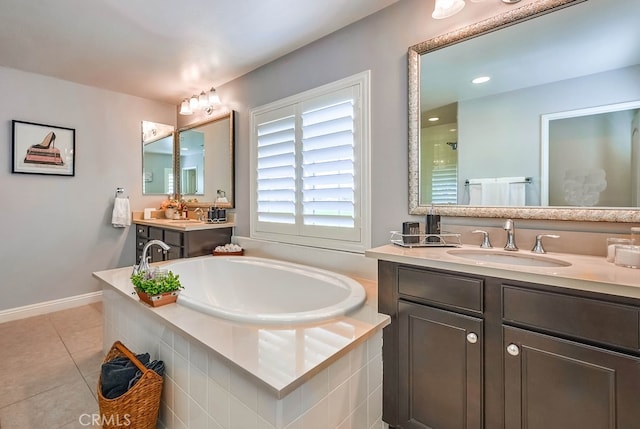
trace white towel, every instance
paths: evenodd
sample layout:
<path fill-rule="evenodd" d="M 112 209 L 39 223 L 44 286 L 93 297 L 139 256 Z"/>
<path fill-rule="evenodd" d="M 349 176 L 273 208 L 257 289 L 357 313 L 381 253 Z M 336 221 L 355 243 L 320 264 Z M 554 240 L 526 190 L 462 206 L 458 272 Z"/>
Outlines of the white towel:
<path fill-rule="evenodd" d="M 112 223 L 113 227 L 118 228 L 123 228 L 131 225 L 131 215 L 129 199 L 120 197 L 114 199 L 114 205 L 112 215 Z"/>
<path fill-rule="evenodd" d="M 498 178 L 492 178 L 470 179 L 469 182 L 470 205 L 493 206 L 524 206 L 526 197 L 526 177 L 500 177 Z"/>

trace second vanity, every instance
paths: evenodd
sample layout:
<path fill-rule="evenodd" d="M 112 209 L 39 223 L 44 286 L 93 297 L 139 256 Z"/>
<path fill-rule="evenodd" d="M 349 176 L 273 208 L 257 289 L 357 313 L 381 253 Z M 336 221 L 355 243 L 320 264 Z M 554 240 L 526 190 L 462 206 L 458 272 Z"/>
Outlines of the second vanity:
<path fill-rule="evenodd" d="M 146 219 L 134 218 L 136 230 L 136 264 L 140 259 L 144 246 L 148 241 L 156 239 L 162 241 L 172 247 L 165 252 L 157 246 L 150 254 L 150 262 L 157 262 L 175 259 L 207 255 L 211 254 L 214 248 L 231 242 L 234 222 L 209 223 L 188 219 L 175 220 L 171 219 Z"/>
<path fill-rule="evenodd" d="M 378 259 L 379 311 L 390 315 L 392 323 L 384 329 L 383 420 L 395 428 L 526 428 L 531 429 L 598 428 L 640 428 L 640 409 L 637 405 L 637 393 L 640 388 L 640 271 L 613 265 L 601 257 L 563 254 L 533 255 L 528 251 L 510 252 L 464 245 L 459 248 L 403 248 L 392 244 L 368 250 L 366 256 Z M 518 265 L 496 262 L 506 253 L 516 253 L 518 258 L 549 261 L 549 266 Z"/>

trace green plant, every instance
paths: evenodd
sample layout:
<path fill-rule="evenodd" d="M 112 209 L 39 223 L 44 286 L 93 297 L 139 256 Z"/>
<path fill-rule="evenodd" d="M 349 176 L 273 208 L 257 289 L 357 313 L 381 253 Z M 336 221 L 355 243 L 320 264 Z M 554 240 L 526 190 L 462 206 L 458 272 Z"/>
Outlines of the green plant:
<path fill-rule="evenodd" d="M 167 292 L 176 291 L 185 288 L 180 284 L 179 275 L 176 275 L 171 271 L 166 272 L 162 271 L 154 271 L 148 272 L 142 271 L 131 275 L 131 280 L 136 290 L 141 291 L 149 295 L 155 295 Z"/>

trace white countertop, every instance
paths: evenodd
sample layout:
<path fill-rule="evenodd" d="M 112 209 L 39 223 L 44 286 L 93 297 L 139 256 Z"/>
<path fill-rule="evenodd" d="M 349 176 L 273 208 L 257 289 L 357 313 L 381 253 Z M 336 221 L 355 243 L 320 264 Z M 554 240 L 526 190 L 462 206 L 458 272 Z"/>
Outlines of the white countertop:
<path fill-rule="evenodd" d="M 604 257 L 558 253 L 549 253 L 537 256 L 558 259 L 571 263 L 568 267 L 535 267 L 505 264 L 467 259 L 449 254 L 448 251 L 454 249 L 474 249 L 490 252 L 503 253 L 503 248 L 481 249 L 477 246 L 463 245 L 459 248 L 445 247 L 421 247 L 407 248 L 392 244 L 367 250 L 365 254 L 369 257 L 393 262 L 453 271 L 543 284 L 634 298 L 640 298 L 640 269 L 622 267 L 606 261 Z M 531 254 L 529 250 L 520 250 L 516 253 Z"/>
<path fill-rule="evenodd" d="M 259 382 L 271 388 L 278 397 L 283 397 L 357 346 L 363 343 L 390 322 L 389 316 L 377 313 L 377 283 L 361 279 L 355 279 L 363 285 L 367 293 L 367 299 L 362 307 L 346 316 L 306 325 L 276 326 L 261 326 L 239 323 L 207 315 L 178 304 L 171 304 L 153 308 L 139 301 L 140 311 L 151 312 L 186 335 L 208 347 L 230 362 L 240 367 L 257 378 Z M 130 299 L 138 301 L 129 278 L 133 267 L 127 267 L 92 273 L 104 282 L 104 286 L 110 287 Z M 272 343 L 276 338 L 277 348 L 260 346 L 266 341 Z M 295 365 L 282 365 L 293 361 Z"/>
<path fill-rule="evenodd" d="M 181 231 L 188 231 L 212 229 L 234 227 L 235 223 L 231 221 L 216 223 L 211 223 L 199 221 L 192 219 L 187 220 L 183 219 L 166 219 L 154 218 L 149 220 L 139 219 L 134 219 L 132 223 L 141 225 L 161 227 L 163 228 Z"/>

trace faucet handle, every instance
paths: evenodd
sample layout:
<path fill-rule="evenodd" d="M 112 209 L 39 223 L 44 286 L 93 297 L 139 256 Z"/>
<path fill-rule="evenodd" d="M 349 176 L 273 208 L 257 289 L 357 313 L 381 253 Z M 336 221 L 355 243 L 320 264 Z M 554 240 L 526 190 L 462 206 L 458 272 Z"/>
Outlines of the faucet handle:
<path fill-rule="evenodd" d="M 537 234 L 534 246 L 532 250 L 533 253 L 538 253 L 542 254 L 546 253 L 542 245 L 542 239 L 543 237 L 554 238 L 558 238 L 561 236 L 554 234 Z"/>
<path fill-rule="evenodd" d="M 492 246 L 489 239 L 489 235 L 487 231 L 481 230 L 475 230 L 471 232 L 474 233 L 482 233 L 483 235 L 482 243 L 480 245 L 481 248 L 492 248 Z"/>

